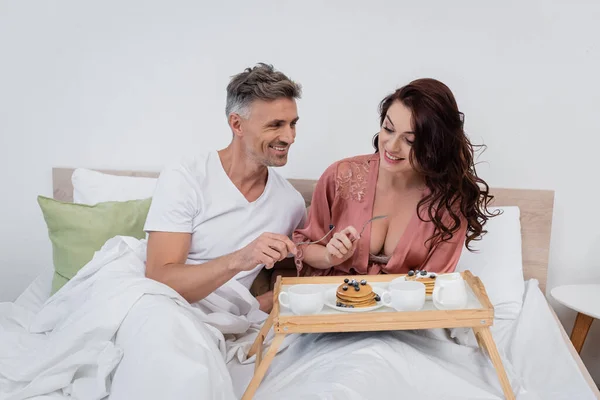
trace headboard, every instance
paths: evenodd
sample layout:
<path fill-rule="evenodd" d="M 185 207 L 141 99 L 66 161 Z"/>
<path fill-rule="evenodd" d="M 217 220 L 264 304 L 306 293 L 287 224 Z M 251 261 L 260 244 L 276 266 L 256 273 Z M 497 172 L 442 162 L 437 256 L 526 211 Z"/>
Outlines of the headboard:
<path fill-rule="evenodd" d="M 545 293 L 554 200 L 554 192 L 549 190 L 514 189 L 500 188 L 493 188 L 489 190 L 495 197 L 491 205 L 496 206 L 516 206 L 520 207 L 522 237 L 522 251 L 524 274 L 525 279 L 537 279 L 540 285 L 540 289 Z M 73 198 L 73 187 L 71 181 L 71 176 L 74 170 L 73 168 L 53 168 L 53 197 L 58 200 L 71 202 Z M 289 179 L 290 183 L 302 194 L 307 205 L 311 204 L 312 193 L 317 180 L 299 179 Z M 115 171 L 111 170 L 97 170 L 105 173 L 123 176 L 158 177 L 158 172 Z"/>

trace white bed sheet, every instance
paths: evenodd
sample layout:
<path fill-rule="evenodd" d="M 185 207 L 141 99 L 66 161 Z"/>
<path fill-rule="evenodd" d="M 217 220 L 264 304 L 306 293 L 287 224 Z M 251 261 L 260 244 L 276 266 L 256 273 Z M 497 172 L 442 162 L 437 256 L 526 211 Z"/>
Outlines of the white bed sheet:
<path fill-rule="evenodd" d="M 454 339 L 449 338 L 447 330 L 428 330 L 369 333 L 289 335 L 285 342 L 290 344 L 276 356 L 255 397 L 259 400 L 280 399 L 377 399 L 398 397 L 420 399 L 499 399 L 503 397 L 493 366 L 477 348 L 477 344 L 471 332 Z M 527 281 L 522 313 L 516 321 L 497 321 L 491 329 L 505 364 L 512 385 L 519 400 L 544 399 L 595 399 L 564 341 L 546 300 L 535 280 Z M 39 310 L 48 296 L 52 273 L 45 271 L 30 285 L 15 302 L 33 312 Z M 235 359 L 228 364 L 237 396 L 241 397 L 254 371 L 254 364 L 241 364 Z"/>
<path fill-rule="evenodd" d="M 17 303 L 0 303 L 0 400 L 21 400 L 33 398 L 77 398 L 95 400 L 114 398 L 130 399 L 129 391 L 146 400 L 160 400 L 172 398 L 193 400 L 197 398 L 235 400 L 232 382 L 224 361 L 232 357 L 243 357 L 267 314 L 258 311 L 258 303 L 244 286 L 232 280 L 192 307 L 171 288 L 145 277 L 145 242 L 129 237 L 115 237 L 107 242 L 88 264 L 54 296 L 47 300 L 40 309 L 36 309 L 36 296 L 24 293 Z M 40 277 L 27 292 L 33 294 L 46 288 L 45 279 Z M 124 353 L 137 355 L 135 364 L 123 365 Z M 117 381 L 124 383 L 118 392 L 115 388 Z M 256 313 L 261 320 L 251 320 Z"/>
<path fill-rule="evenodd" d="M 21 294 L 15 301 L 15 304 L 20 306 L 30 311 L 35 312 L 39 310 L 50 295 L 53 275 L 53 268 L 45 268 Z"/>

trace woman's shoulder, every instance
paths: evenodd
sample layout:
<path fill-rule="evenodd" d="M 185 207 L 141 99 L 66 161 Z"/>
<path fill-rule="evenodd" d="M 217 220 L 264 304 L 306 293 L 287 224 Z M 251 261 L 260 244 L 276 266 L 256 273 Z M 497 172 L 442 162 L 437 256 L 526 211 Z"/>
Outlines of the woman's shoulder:
<path fill-rule="evenodd" d="M 363 154 L 344 158 L 334 162 L 327 168 L 326 173 L 335 177 L 344 177 L 348 178 L 366 173 L 372 168 L 373 162 L 378 160 L 378 154 Z"/>
<path fill-rule="evenodd" d="M 372 160 L 378 161 L 378 154 L 365 154 L 345 158 L 337 161 L 330 165 L 325 172 L 324 176 L 335 188 L 335 192 L 343 199 L 352 199 L 361 202 L 365 197 L 368 185 L 369 170 L 376 167 Z"/>

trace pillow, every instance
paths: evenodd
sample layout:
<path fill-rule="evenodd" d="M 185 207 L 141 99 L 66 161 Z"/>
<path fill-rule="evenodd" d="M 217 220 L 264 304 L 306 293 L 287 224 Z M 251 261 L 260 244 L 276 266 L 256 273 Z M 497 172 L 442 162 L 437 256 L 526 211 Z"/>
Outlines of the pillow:
<path fill-rule="evenodd" d="M 121 202 L 104 202 L 93 206 L 63 202 L 38 195 L 38 203 L 42 210 L 52 244 L 54 271 L 51 294 L 55 293 L 85 265 L 93 258 L 95 252 L 99 250 L 109 239 L 117 235 L 134 237 L 140 239 L 145 238 L 144 225 L 152 199 L 136 200 Z"/>
<path fill-rule="evenodd" d="M 484 285 L 489 298 L 494 307 L 496 319 L 516 319 L 521 311 L 524 291 L 523 265 L 522 261 L 520 211 L 517 206 L 510 207 L 489 207 L 491 212 L 497 209 L 503 210 L 501 214 L 488 220 L 484 228 L 489 232 L 479 241 L 471 242 L 471 247 L 478 252 L 473 253 L 465 248 L 458 263 L 457 271 L 469 270 L 475 275 L 479 277 Z"/>
<path fill-rule="evenodd" d="M 122 201 L 146 199 L 152 197 L 157 183 L 157 178 L 138 177 L 118 176 L 82 168 L 77 168 L 73 173 L 71 179 L 73 187 L 73 201 L 76 203 L 92 205 L 104 202 L 115 201 Z"/>

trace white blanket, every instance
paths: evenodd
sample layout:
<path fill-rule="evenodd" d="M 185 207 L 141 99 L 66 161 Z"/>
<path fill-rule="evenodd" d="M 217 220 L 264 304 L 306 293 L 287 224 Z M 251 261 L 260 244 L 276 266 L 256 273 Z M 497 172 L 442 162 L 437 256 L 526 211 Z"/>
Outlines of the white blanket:
<path fill-rule="evenodd" d="M 144 277 L 145 242 L 125 237 L 116 237 L 107 242 L 88 264 L 35 314 L 13 303 L 0 303 L 0 400 L 14 400 L 52 394 L 82 399 L 100 399 L 106 397 L 111 389 L 111 378 L 123 357 L 122 342 L 144 359 L 132 359 L 139 384 L 130 376 L 127 362 L 122 373 L 116 372 L 115 381 L 123 382 L 116 397 L 125 398 L 134 389 L 139 389 L 151 396 L 143 399 L 188 398 L 234 399 L 233 388 L 225 363 L 237 356 L 242 360 L 266 315 L 258 310 L 258 302 L 242 285 L 233 280 L 202 301 L 191 306 L 171 288 Z M 185 387 L 174 387 L 180 382 L 193 383 Z M 150 345 L 143 350 L 140 343 Z M 166 381 L 171 375 L 173 382 Z M 189 369 L 190 365 L 201 367 Z M 179 391 L 187 397 L 178 396 Z"/>
<path fill-rule="evenodd" d="M 38 313 L 12 303 L 0 304 L 0 399 L 101 399 L 110 395 L 110 400 L 133 399 L 232 399 L 241 397 L 254 371 L 253 359 L 245 360 L 245 355 L 266 315 L 257 310 L 258 304 L 244 287 L 232 281 L 198 304 L 190 305 L 170 288 L 144 277 L 145 242 L 128 238 L 115 238 L 107 243 L 88 265 L 58 293 L 47 301 Z M 255 399 L 378 399 L 397 398 L 420 399 L 501 399 L 502 394 L 493 366 L 481 352 L 470 334 L 453 339 L 447 330 L 426 330 L 370 333 L 289 335 L 258 390 Z M 496 321 L 492 331 L 518 399 L 590 399 L 594 398 L 563 342 L 547 304 L 535 281 L 529 281 L 522 311 L 517 321 Z"/>

